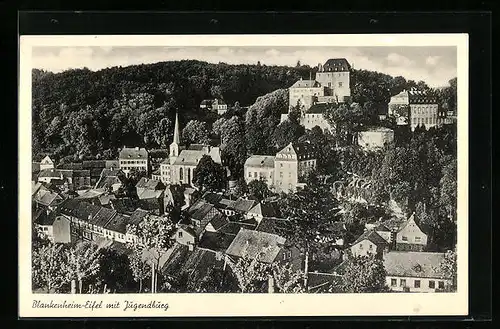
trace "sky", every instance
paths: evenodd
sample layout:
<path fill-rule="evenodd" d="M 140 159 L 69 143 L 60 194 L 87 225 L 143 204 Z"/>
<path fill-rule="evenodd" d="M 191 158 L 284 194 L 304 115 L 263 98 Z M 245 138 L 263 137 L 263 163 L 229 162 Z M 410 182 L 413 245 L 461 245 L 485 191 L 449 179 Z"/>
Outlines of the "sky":
<path fill-rule="evenodd" d="M 212 63 L 223 62 L 229 64 L 255 64 L 259 61 L 264 65 L 282 65 L 295 66 L 299 60 L 304 65 L 316 66 L 330 58 L 345 58 L 357 69 L 363 69 L 376 71 L 394 76 L 400 76 L 417 81 L 423 80 L 431 87 L 447 86 L 449 80 L 457 76 L 457 48 L 450 46 L 429 46 L 407 47 L 384 46 L 372 47 L 225 47 L 172 47 L 152 46 L 128 47 L 118 46 L 108 47 L 86 46 L 78 47 L 38 46 L 33 48 L 32 55 L 33 67 L 54 72 L 59 72 L 69 69 L 86 67 L 94 71 L 109 67 L 154 63 L 164 61 L 188 59 L 206 61 Z"/>

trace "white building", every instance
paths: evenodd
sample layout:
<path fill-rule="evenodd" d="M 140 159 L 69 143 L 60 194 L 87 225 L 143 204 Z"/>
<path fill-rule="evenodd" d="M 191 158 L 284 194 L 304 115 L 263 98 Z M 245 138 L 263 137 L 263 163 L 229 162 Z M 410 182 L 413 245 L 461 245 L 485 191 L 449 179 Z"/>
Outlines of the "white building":
<path fill-rule="evenodd" d="M 382 148 L 386 145 L 392 143 L 394 139 L 394 132 L 392 129 L 381 127 L 375 127 L 358 133 L 358 144 L 365 149 L 370 150 L 374 150 Z"/>
<path fill-rule="evenodd" d="M 119 157 L 119 165 L 121 170 L 128 176 L 131 170 L 145 171 L 147 175 L 149 172 L 149 166 L 148 153 L 146 149 L 137 147 L 133 148 L 124 147 L 120 152 Z"/>
<path fill-rule="evenodd" d="M 404 90 L 400 93 L 391 97 L 388 107 L 388 115 L 396 119 L 396 123 L 399 125 L 407 125 L 409 124 L 412 131 L 418 126 L 423 126 L 427 129 L 438 126 L 442 120 L 438 116 L 438 107 L 437 98 L 425 91 L 421 91 L 413 89 L 408 91 Z"/>

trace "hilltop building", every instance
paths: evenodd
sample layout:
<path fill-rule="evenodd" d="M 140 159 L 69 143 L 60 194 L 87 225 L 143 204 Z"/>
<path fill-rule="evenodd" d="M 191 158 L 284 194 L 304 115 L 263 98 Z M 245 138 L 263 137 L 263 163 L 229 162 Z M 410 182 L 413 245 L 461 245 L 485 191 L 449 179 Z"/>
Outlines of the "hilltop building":
<path fill-rule="evenodd" d="M 226 102 L 224 100 L 220 99 L 205 99 L 207 100 L 203 100 L 200 104 L 200 108 L 203 109 L 211 110 L 212 111 L 217 112 L 218 115 L 222 115 L 228 110 L 228 106 Z"/>
<path fill-rule="evenodd" d="M 221 155 L 219 147 L 213 147 L 209 145 L 196 144 L 192 144 L 188 147 L 181 144 L 180 137 L 180 132 L 178 116 L 176 113 L 176 119 L 175 124 L 173 141 L 170 145 L 169 157 L 164 160 L 160 165 L 160 180 L 165 184 L 183 184 L 192 185 L 194 170 L 201 159 L 205 155 L 209 155 L 215 163 L 222 164 Z"/>
<path fill-rule="evenodd" d="M 424 126 L 428 129 L 439 125 L 440 121 L 438 117 L 438 102 L 436 97 L 425 91 L 421 91 L 414 89 L 409 90 L 404 90 L 398 94 L 391 97 L 388 107 L 388 115 L 396 119 L 396 123 L 399 125 L 410 125 L 412 131 L 414 131 L 417 126 Z"/>
<path fill-rule="evenodd" d="M 303 181 L 307 174 L 311 171 L 316 168 L 316 154 L 310 145 L 306 143 L 290 143 L 274 156 L 260 155 L 253 155 L 246 160 L 244 167 L 244 173 L 246 182 L 248 183 L 253 180 L 259 179 L 263 179 L 269 187 L 271 189 L 277 192 L 286 192 L 295 191 L 298 187 L 302 187 L 305 185 Z"/>
<path fill-rule="evenodd" d="M 338 58 L 334 59 L 330 59 L 323 65 L 319 63 L 315 79 L 305 80 L 301 79 L 293 84 L 289 89 L 289 104 L 290 108 L 300 105 L 306 111 L 313 105 L 317 103 L 339 103 L 347 101 L 351 94 L 350 87 L 350 74 L 351 66 L 345 58 Z"/>

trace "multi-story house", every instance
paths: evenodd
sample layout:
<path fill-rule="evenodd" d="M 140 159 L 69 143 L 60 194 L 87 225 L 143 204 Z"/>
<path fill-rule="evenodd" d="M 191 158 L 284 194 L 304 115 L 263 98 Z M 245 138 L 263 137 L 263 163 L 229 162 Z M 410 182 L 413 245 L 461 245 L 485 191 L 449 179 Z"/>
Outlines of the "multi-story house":
<path fill-rule="evenodd" d="M 388 115 L 396 119 L 396 123 L 399 125 L 410 125 L 412 132 L 418 126 L 422 127 L 423 126 L 428 129 L 439 125 L 438 108 L 439 108 L 437 98 L 425 91 L 421 91 L 413 89 L 408 91 L 404 90 L 400 93 L 391 97 L 388 107 Z"/>
<path fill-rule="evenodd" d="M 149 172 L 148 153 L 146 149 L 137 147 L 131 148 L 124 147 L 120 152 L 119 157 L 119 165 L 121 170 L 128 176 L 131 170 L 145 171 L 147 175 Z"/>
<path fill-rule="evenodd" d="M 407 221 L 402 224 L 396 234 L 395 244 L 396 250 L 413 251 L 422 251 L 427 245 L 428 237 L 427 239 L 427 234 L 425 234 L 417 223 L 416 223 L 414 214 L 412 214 Z"/>
<path fill-rule="evenodd" d="M 316 155 L 314 149 L 307 143 L 291 143 L 278 152 L 275 156 L 255 155 L 251 156 L 245 163 L 244 169 L 245 179 L 248 184 L 253 180 L 263 179 L 269 187 L 277 192 L 284 192 L 295 191 L 297 187 L 302 187 L 305 185 L 304 180 L 307 174 L 316 168 Z M 274 161 L 274 167 L 271 166 Z"/>
<path fill-rule="evenodd" d="M 382 256 L 383 252 L 388 250 L 389 246 L 388 242 L 376 232 L 372 230 L 364 232 L 350 247 L 351 252 L 354 257 L 361 256 L 366 256 L 370 255 Z"/>
<path fill-rule="evenodd" d="M 316 74 L 316 79 L 321 85 L 325 87 L 325 98 L 328 98 L 324 100 L 320 97 L 317 102 L 331 102 L 328 96 L 333 96 L 336 102 L 345 102 L 351 97 L 350 82 L 350 75 L 351 67 L 348 61 L 344 58 L 328 59 L 324 65 L 318 64 L 318 70 Z"/>
<path fill-rule="evenodd" d="M 200 108 L 210 110 L 216 112 L 220 115 L 222 115 L 228 110 L 228 106 L 224 100 L 220 99 L 205 99 L 207 100 L 203 100 L 200 104 Z"/>
<path fill-rule="evenodd" d="M 40 170 L 51 169 L 55 168 L 54 167 L 54 163 L 52 159 L 47 155 L 41 161 L 39 167 L 40 165 Z"/>
<path fill-rule="evenodd" d="M 406 252 L 392 251 L 384 254 L 383 260 L 386 273 L 386 284 L 392 291 L 413 292 L 434 292 L 445 289 L 453 281 L 444 272 L 440 266 L 444 259 L 444 253 L 422 252 Z"/>

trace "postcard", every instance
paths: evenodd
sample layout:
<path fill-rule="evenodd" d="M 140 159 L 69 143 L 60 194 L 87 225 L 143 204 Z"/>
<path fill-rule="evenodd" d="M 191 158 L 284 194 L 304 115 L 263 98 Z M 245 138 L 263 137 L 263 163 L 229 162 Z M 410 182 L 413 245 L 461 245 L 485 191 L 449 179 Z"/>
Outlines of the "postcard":
<path fill-rule="evenodd" d="M 466 315 L 468 311 L 468 42 L 467 34 L 334 34 L 328 35 L 112 35 L 20 36 L 19 135 L 19 317 L 373 316 Z"/>

